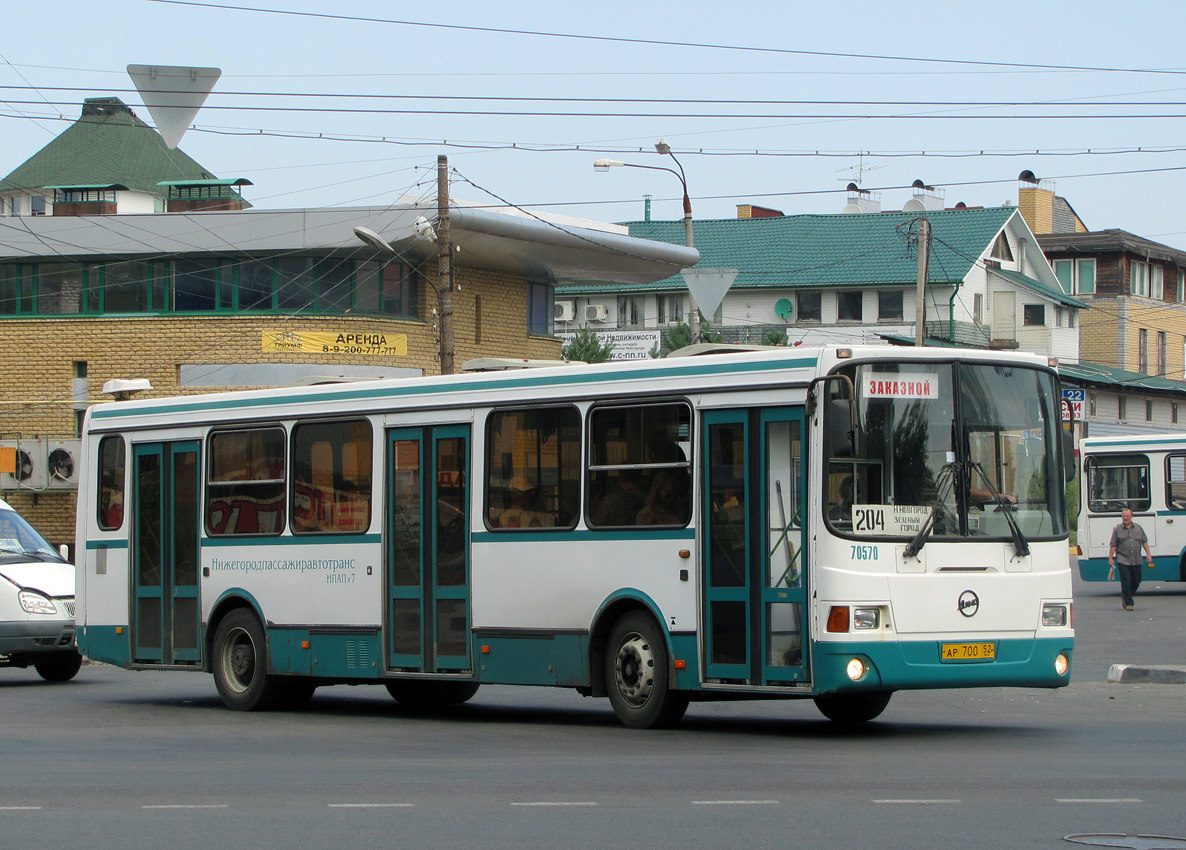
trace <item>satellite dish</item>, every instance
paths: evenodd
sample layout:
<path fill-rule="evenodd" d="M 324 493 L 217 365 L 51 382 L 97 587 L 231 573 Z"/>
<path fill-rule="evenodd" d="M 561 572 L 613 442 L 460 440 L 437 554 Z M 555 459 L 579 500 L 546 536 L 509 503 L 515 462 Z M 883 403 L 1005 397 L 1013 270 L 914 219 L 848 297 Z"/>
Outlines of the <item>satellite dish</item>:
<path fill-rule="evenodd" d="M 790 299 L 784 298 L 778 300 L 775 306 L 775 312 L 777 316 L 785 321 L 789 321 L 793 315 L 794 311 L 793 304 Z"/>

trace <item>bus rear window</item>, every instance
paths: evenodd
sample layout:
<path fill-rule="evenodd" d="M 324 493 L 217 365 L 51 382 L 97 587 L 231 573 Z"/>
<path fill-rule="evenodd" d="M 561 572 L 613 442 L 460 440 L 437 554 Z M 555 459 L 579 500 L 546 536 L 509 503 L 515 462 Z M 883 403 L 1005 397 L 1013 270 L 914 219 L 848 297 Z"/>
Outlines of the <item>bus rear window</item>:
<path fill-rule="evenodd" d="M 284 527 L 285 497 L 285 439 L 283 430 L 280 426 L 254 429 L 220 431 L 210 434 L 208 445 L 209 460 L 206 496 L 206 520 L 208 533 L 213 536 L 238 535 L 273 535 L 281 533 Z"/>
<path fill-rule="evenodd" d="M 1151 504 L 1150 489 L 1150 462 L 1145 454 L 1116 454 L 1112 455 L 1097 455 L 1088 457 L 1085 468 L 1089 510 L 1098 513 L 1119 513 L 1127 508 L 1135 512 L 1148 510 Z"/>

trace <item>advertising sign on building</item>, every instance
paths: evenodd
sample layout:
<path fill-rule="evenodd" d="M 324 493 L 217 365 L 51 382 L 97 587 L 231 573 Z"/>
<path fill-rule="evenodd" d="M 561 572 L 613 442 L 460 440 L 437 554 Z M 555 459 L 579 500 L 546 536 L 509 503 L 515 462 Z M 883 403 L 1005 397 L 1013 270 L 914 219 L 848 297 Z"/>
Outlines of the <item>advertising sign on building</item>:
<path fill-rule="evenodd" d="M 361 355 L 366 356 L 407 356 L 407 336 L 402 334 L 379 332 L 322 332 L 283 330 L 264 330 L 262 337 L 262 352 L 290 352 Z"/>
<path fill-rule="evenodd" d="M 613 343 L 614 347 L 610 359 L 614 361 L 633 360 L 645 360 L 650 358 L 650 352 L 661 344 L 661 331 L 656 330 L 616 331 L 600 331 L 596 334 L 601 344 Z M 554 334 L 566 344 L 572 340 L 575 334 L 568 332 L 559 332 Z"/>

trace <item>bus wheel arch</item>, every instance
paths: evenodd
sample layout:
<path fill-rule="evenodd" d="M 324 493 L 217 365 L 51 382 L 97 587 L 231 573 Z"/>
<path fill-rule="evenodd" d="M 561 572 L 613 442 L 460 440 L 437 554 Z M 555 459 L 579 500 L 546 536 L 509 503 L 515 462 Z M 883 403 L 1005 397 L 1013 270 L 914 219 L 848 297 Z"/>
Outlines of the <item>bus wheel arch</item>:
<path fill-rule="evenodd" d="M 629 612 L 639 611 L 654 618 L 658 623 L 662 621 L 646 599 L 633 596 L 618 596 L 605 601 L 595 616 L 589 635 L 589 653 L 590 697 L 604 697 L 608 695 L 604 661 L 611 632 L 618 621 Z"/>

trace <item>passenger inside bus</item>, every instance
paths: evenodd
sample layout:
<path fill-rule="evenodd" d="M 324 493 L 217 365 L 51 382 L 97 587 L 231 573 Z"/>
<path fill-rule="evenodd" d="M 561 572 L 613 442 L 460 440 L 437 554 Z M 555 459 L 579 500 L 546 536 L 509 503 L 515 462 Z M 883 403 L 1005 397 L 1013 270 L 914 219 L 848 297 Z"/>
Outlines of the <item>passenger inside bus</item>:
<path fill-rule="evenodd" d="M 512 506 L 503 510 L 495 519 L 493 526 L 501 528 L 529 528 L 552 527 L 554 518 L 550 513 L 539 510 L 538 489 L 526 475 L 520 474 L 513 476 L 507 489 Z"/>

